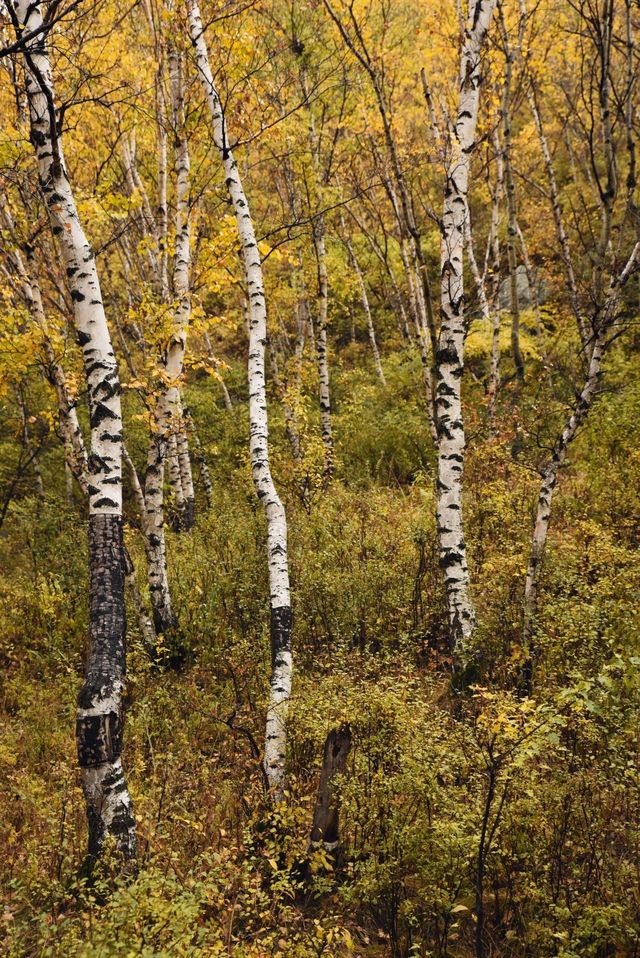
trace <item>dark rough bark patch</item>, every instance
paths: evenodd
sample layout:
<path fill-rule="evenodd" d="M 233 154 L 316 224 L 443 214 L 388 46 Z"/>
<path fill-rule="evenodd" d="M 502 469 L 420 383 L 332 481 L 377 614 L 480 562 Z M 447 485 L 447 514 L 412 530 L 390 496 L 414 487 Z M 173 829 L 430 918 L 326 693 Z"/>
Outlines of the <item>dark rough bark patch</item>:
<path fill-rule="evenodd" d="M 165 606 L 160 604 L 156 605 L 154 603 L 153 610 L 153 618 L 155 630 L 157 635 L 169 635 L 177 629 L 178 622 L 177 618 L 173 612 L 170 613 Z M 161 585 L 150 585 L 150 591 L 157 592 L 161 590 Z"/>
<path fill-rule="evenodd" d="M 334 778 L 343 771 L 352 746 L 352 734 L 349 725 L 345 724 L 333 730 L 328 734 L 324 747 L 323 760 L 310 839 L 311 847 L 321 842 L 327 845 L 335 845 L 339 840 L 339 800 L 334 787 Z"/>
<path fill-rule="evenodd" d="M 280 653 L 285 651 L 289 651 L 291 647 L 292 615 L 292 611 L 290 606 L 283 606 L 271 609 L 271 620 L 270 627 L 271 649 L 272 667 L 275 665 Z"/>
<path fill-rule="evenodd" d="M 103 781 L 101 795 L 85 791 L 89 826 L 88 849 L 89 860 L 94 860 L 99 854 L 106 838 L 112 836 L 120 853 L 127 859 L 135 856 L 135 824 L 130 803 L 120 801 L 110 823 L 103 818 L 103 805 L 109 792 L 126 793 L 126 784 L 119 765 L 112 771 L 107 770 L 121 754 L 123 718 L 120 687 L 126 671 L 126 622 L 124 592 L 124 562 L 123 521 L 120 515 L 98 515 L 89 517 L 89 632 L 85 679 L 77 701 L 80 710 L 93 709 L 94 715 L 79 715 L 76 727 L 78 758 L 81 769 L 108 767 Z M 110 706 L 103 705 L 108 697 Z"/>
<path fill-rule="evenodd" d="M 100 402 L 96 402 L 91 411 L 90 424 L 92 429 L 96 428 L 104 421 L 109 419 L 114 420 L 117 418 L 113 412 L 104 404 Z"/>
<path fill-rule="evenodd" d="M 77 720 L 76 727 L 76 735 L 78 744 L 79 764 L 83 767 L 94 767 L 109 762 L 113 762 L 122 753 L 122 729 L 121 716 L 114 712 L 110 712 L 102 715 L 84 717 Z"/>
<path fill-rule="evenodd" d="M 318 848 L 323 847 L 331 859 L 334 866 L 338 864 L 340 856 L 339 827 L 340 798 L 335 786 L 335 778 L 344 771 L 352 745 L 352 734 L 349 724 L 344 724 L 330 731 L 325 742 L 322 765 L 308 849 L 309 857 Z M 310 861 L 307 859 L 302 870 L 304 879 L 308 881 L 312 876 Z"/>
<path fill-rule="evenodd" d="M 195 523 L 195 500 L 190 497 L 185 500 L 184 511 L 184 527 L 185 531 L 191 530 Z"/>

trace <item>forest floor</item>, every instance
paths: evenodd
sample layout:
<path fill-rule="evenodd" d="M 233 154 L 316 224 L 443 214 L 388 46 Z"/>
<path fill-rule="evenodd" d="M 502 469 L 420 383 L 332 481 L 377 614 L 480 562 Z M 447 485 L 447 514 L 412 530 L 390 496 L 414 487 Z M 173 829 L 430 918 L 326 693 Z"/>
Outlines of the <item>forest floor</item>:
<path fill-rule="evenodd" d="M 90 885 L 80 876 L 87 834 L 74 743 L 75 701 L 81 680 L 86 629 L 86 524 L 81 503 L 66 504 L 60 453 L 53 449 L 45 460 L 46 503 L 27 495 L 12 503 L 0 535 L 1 595 L 0 861 L 2 950 L 9 956 L 292 956 L 472 956 L 481 884 L 486 938 L 494 955 L 584 958 L 638 954 L 640 783 L 638 767 L 640 456 L 637 445 L 640 390 L 620 352 L 610 381 L 561 478 L 544 570 L 533 693 L 523 697 L 515 681 L 522 658 L 520 605 L 538 477 L 531 466 L 544 439 L 537 430 L 534 386 L 521 399 L 519 428 L 506 391 L 499 435 L 488 436 L 482 394 L 470 386 L 466 494 L 473 587 L 479 610 L 480 665 L 464 691 L 449 690 L 446 619 L 434 526 L 433 460 L 414 360 L 387 357 L 387 389 L 348 367 L 336 374 L 337 477 L 327 490 L 315 482 L 318 454 L 310 438 L 305 467 L 313 479 L 310 505 L 299 494 L 301 477 L 289 461 L 282 420 L 274 418 L 274 469 L 288 509 L 294 603 L 295 681 L 289 717 L 288 790 L 281 808 L 266 812 L 257 746 L 262 744 L 269 662 L 265 529 L 247 465 L 245 405 L 225 414 L 212 399 L 212 385 L 197 385 L 189 397 L 214 478 L 214 503 L 208 512 L 201 501 L 194 531 L 167 535 L 171 583 L 180 625 L 153 660 L 142 643 L 132 606 L 129 610 L 128 693 L 124 759 L 138 820 L 139 868 L 113 887 L 108 863 Z M 308 861 L 309 834 L 325 737 L 344 722 L 350 725 L 354 742 L 340 783 L 342 852 L 338 867 L 319 852 Z M 132 499 L 126 536 L 143 587 L 144 555 Z M 137 462 L 143 462 L 143 427 L 128 443 Z"/>

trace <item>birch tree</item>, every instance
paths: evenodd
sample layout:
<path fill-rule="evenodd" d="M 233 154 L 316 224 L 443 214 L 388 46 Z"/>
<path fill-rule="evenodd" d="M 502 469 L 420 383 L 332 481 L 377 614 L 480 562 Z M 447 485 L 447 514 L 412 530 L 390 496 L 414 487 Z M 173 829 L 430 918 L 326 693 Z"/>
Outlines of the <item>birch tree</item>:
<path fill-rule="evenodd" d="M 361 300 L 367 323 L 367 331 L 372 350 L 376 374 L 382 385 L 386 385 L 384 373 L 381 362 L 369 300 L 364 276 L 350 239 L 347 234 L 343 215 L 341 217 L 341 223 L 345 244 L 351 265 L 355 273 L 360 293 Z"/>
<path fill-rule="evenodd" d="M 482 48 L 495 6 L 494 0 L 471 0 L 465 24 L 460 64 L 460 89 L 450 155 L 445 171 L 444 205 L 441 229 L 441 324 L 437 350 L 436 417 L 438 436 L 437 522 L 440 545 L 440 560 L 444 575 L 453 648 L 459 661 L 467 655 L 476 620 L 475 608 L 471 597 L 466 547 L 464 535 L 462 490 L 465 442 L 461 396 L 465 330 L 463 259 L 470 159 L 474 146 L 479 104 Z"/>
<path fill-rule="evenodd" d="M 600 8 L 594 8 L 582 3 L 579 9 L 582 41 L 585 45 L 583 52 L 594 60 L 594 71 L 582 82 L 587 85 L 581 96 L 591 104 L 591 130 L 598 130 L 602 153 L 597 156 L 593 132 L 588 132 L 586 138 L 600 202 L 597 211 L 600 228 L 598 233 L 593 229 L 591 290 L 590 338 L 587 347 L 589 362 L 574 408 L 555 441 L 551 456 L 540 468 L 541 482 L 537 500 L 531 548 L 524 589 L 524 644 L 527 657 L 524 671 L 526 683 L 530 684 L 535 650 L 533 641 L 540 572 L 549 529 L 552 499 L 559 471 L 566 458 L 569 447 L 587 416 L 597 395 L 603 360 L 622 323 L 621 292 L 631 277 L 639 270 L 640 236 L 634 202 L 635 133 L 625 100 L 614 102 L 611 86 L 611 60 L 615 34 L 615 5 L 606 1 Z M 615 213 L 620 194 L 618 163 L 613 138 L 613 128 L 617 118 L 626 129 L 630 177 L 617 229 L 616 252 L 611 256 Z M 635 234 L 635 242 L 622 269 L 618 264 L 626 231 L 624 227 L 630 221 Z M 628 97 L 632 96 L 634 55 L 633 44 L 627 43 L 628 88 Z M 573 307 L 574 289 L 569 285 L 569 295 Z M 550 194 L 552 208 L 556 205 L 552 188 Z M 626 31 L 631 29 L 627 7 Z M 607 270 L 609 274 L 608 284 L 604 285 Z"/>
<path fill-rule="evenodd" d="M 189 276 L 190 256 L 190 204 L 189 191 L 190 156 L 184 121 L 183 83 L 181 58 L 173 44 L 168 43 L 169 74 L 176 186 L 176 232 L 173 271 L 173 284 L 176 303 L 173 311 L 171 336 L 163 352 L 161 363 L 164 384 L 159 393 L 154 410 L 153 435 L 149 446 L 144 485 L 145 513 L 145 538 L 150 592 L 156 630 L 160 633 L 172 632 L 177 625 L 168 580 L 164 526 L 164 479 L 165 463 L 168 459 L 169 480 L 177 510 L 177 528 L 189 528 L 193 523 L 195 497 L 188 451 L 183 431 L 180 389 L 191 309 Z"/>
<path fill-rule="evenodd" d="M 211 118 L 214 145 L 220 156 L 229 197 L 235 214 L 241 247 L 249 314 L 249 345 L 248 366 L 251 467 L 255 488 L 266 514 L 271 617 L 271 677 L 264 752 L 264 768 L 272 798 L 279 801 L 284 794 L 287 735 L 286 719 L 292 683 L 293 668 L 291 645 L 292 620 L 289 575 L 286 514 L 272 478 L 269 456 L 269 440 L 265 377 L 265 349 L 267 337 L 266 302 L 261 259 L 249 206 L 229 139 L 224 112 L 213 78 L 197 0 L 187 0 L 188 24 L 198 74 Z"/>
<path fill-rule="evenodd" d="M 125 860 L 136 856 L 136 838 L 132 804 L 122 765 L 124 679 L 126 666 L 122 497 L 122 423 L 119 375 L 104 311 L 94 254 L 82 227 L 67 174 L 58 122 L 51 70 L 40 4 L 19 0 L 11 12 L 18 35 L 25 34 L 24 57 L 32 142 L 36 153 L 41 188 L 54 234 L 58 239 L 73 303 L 77 337 L 82 351 L 90 409 L 91 447 L 89 458 L 89 635 L 84 680 L 78 699 L 76 735 L 89 827 L 88 853 L 91 860 L 99 855 L 106 840 L 111 839 Z"/>
<path fill-rule="evenodd" d="M 517 215 L 517 197 L 513 166 L 512 123 L 513 65 L 517 54 L 519 54 L 525 22 L 524 16 L 520 16 L 517 46 L 514 51 L 511 43 L 502 4 L 498 3 L 499 20 L 505 61 L 505 72 L 500 112 L 503 136 L 503 164 L 508 223 L 507 236 L 507 253 L 510 295 L 511 325 L 511 348 L 517 379 L 524 380 L 525 366 L 520 344 L 520 307 L 517 283 L 517 238 L 518 234 Z"/>

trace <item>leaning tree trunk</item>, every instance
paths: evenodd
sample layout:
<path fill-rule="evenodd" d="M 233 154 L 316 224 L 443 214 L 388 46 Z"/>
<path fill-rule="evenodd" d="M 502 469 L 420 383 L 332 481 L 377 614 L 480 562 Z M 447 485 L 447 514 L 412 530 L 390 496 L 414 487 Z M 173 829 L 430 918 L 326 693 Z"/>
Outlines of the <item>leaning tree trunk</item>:
<path fill-rule="evenodd" d="M 41 333 L 44 358 L 44 371 L 46 378 L 55 391 L 59 418 L 58 429 L 59 435 L 63 442 L 66 461 L 72 477 L 76 478 L 84 495 L 88 495 L 88 457 L 77 414 L 76 403 L 69 391 L 64 370 L 58 361 L 50 336 L 39 285 L 37 279 L 37 267 L 34 248 L 30 245 L 24 245 L 25 260 L 20 252 L 15 235 L 15 225 L 8 204 L 0 196 L 0 209 L 7 228 L 16 243 L 16 247 L 10 255 L 10 259 L 20 281 L 23 298 L 30 315 Z"/>
<path fill-rule="evenodd" d="M 452 647 L 457 658 L 464 657 L 475 626 L 475 609 L 471 598 L 466 547 L 464 539 L 462 490 L 465 441 L 461 400 L 465 332 L 463 258 L 470 158 L 474 145 L 479 99 L 481 48 L 493 14 L 495 0 L 471 0 L 461 56 L 459 101 L 452 145 L 452 155 L 446 169 L 441 247 L 441 326 L 437 354 L 436 408 L 438 439 L 437 523 L 440 543 L 440 561 L 444 573 L 449 612 Z"/>
<path fill-rule="evenodd" d="M 532 645 L 539 584 L 539 575 L 547 539 L 551 513 L 551 504 L 558 477 L 559 470 L 566 458 L 568 448 L 585 418 L 594 400 L 600 375 L 604 353 L 604 345 L 601 337 L 596 337 L 586 379 L 575 408 L 555 444 L 551 458 L 541 470 L 542 481 L 538 495 L 534 528 L 531 545 L 531 551 L 526 575 L 523 608 L 523 644 L 526 652 L 525 675 L 528 685 L 531 679 L 533 651 Z"/>
<path fill-rule="evenodd" d="M 18 406 L 20 411 L 21 421 L 22 442 L 27 460 L 31 465 L 35 482 L 37 496 L 41 503 L 45 501 L 46 498 L 37 448 L 34 447 L 31 437 L 29 427 L 29 413 L 24 390 L 24 383 L 21 382 L 16 388 L 16 397 Z"/>
<path fill-rule="evenodd" d="M 251 465 L 255 488 L 266 512 L 271 616 L 271 651 L 272 669 L 266 727 L 264 766 L 270 792 L 275 800 L 281 799 L 284 793 L 287 734 L 286 719 L 292 683 L 291 617 L 286 513 L 273 482 L 269 460 L 268 425 L 265 379 L 265 347 L 267 336 L 267 314 L 261 260 L 250 211 L 236 162 L 229 144 L 224 113 L 213 79 L 197 0 L 188 0 L 189 31 L 194 48 L 196 65 L 212 120 L 214 144 L 220 154 L 229 195 L 235 213 L 242 252 L 246 286 L 249 302 L 249 354 L 248 367 Z"/>
<path fill-rule="evenodd" d="M 529 659 L 528 672 L 533 651 L 531 646 L 533 634 L 541 564 L 546 544 L 550 519 L 552 498 L 560 468 L 565 460 L 569 446 L 586 417 L 595 398 L 605 352 L 610 341 L 607 336 L 615 325 L 620 291 L 637 268 L 636 264 L 640 256 L 640 242 L 637 242 L 623 270 L 612 279 L 607 297 L 592 324 L 595 332 L 588 370 L 580 395 L 572 413 L 555 443 L 551 457 L 541 470 L 542 481 L 538 497 L 530 557 L 525 582 L 524 605 L 524 644 Z"/>
<path fill-rule="evenodd" d="M 77 744 L 89 824 L 88 856 L 94 860 L 109 837 L 126 860 L 133 857 L 137 849 L 132 805 L 121 762 L 126 641 L 124 587 L 122 507 L 122 428 L 119 375 L 104 311 L 94 255 L 81 226 L 65 166 L 55 106 L 51 68 L 42 31 L 26 42 L 24 50 L 26 84 L 30 110 L 31 136 L 37 155 L 41 186 L 54 234 L 58 237 L 72 297 L 78 340 L 82 349 L 90 409 L 91 451 L 89 458 L 89 638 L 84 682 L 78 699 Z M 15 14 L 17 31 L 30 34 L 44 26 L 39 3 L 19 0 Z"/>

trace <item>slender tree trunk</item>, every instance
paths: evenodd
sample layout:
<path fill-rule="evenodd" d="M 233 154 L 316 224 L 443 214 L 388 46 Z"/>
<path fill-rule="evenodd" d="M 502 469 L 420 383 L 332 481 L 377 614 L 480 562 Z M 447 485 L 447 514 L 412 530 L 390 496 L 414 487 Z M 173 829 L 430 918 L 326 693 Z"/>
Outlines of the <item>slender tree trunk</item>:
<path fill-rule="evenodd" d="M 398 226 L 403 264 L 408 284 L 411 308 L 420 343 L 423 375 L 427 399 L 427 408 L 431 432 L 435 443 L 437 439 L 434 384 L 428 343 L 435 363 L 436 341 L 436 329 L 429 281 L 421 245 L 421 239 L 410 194 L 403 171 L 381 75 L 376 64 L 376 58 L 370 55 L 362 30 L 357 26 L 352 10 L 351 19 L 355 32 L 353 36 L 329 0 L 324 0 L 324 6 L 337 27 L 345 43 L 368 75 L 375 97 L 376 103 L 383 128 L 385 143 L 392 170 L 392 176 L 383 176 L 383 182 L 391 203 Z M 369 139 L 378 162 L 379 155 L 374 138 L 370 135 Z M 384 169 L 384 164 L 379 162 L 380 167 Z"/>
<path fill-rule="evenodd" d="M 183 495 L 183 526 L 185 530 L 191 529 L 195 522 L 195 494 L 187 433 L 183 421 L 177 434 L 176 441 L 181 484 Z"/>
<path fill-rule="evenodd" d="M 299 462 L 301 458 L 300 439 L 297 420 L 295 412 L 288 401 L 285 387 L 280 376 L 277 350 L 274 344 L 269 340 L 269 355 L 273 381 L 277 392 L 282 402 L 285 420 L 285 428 L 294 461 Z"/>
<path fill-rule="evenodd" d="M 471 0 L 461 53 L 459 102 L 452 145 L 452 155 L 445 172 L 444 205 L 441 233 L 441 326 L 437 355 L 436 405 L 438 441 L 437 521 L 440 544 L 440 560 L 444 575 L 448 603 L 452 645 L 457 659 L 464 658 L 475 627 L 476 615 L 471 596 L 463 520 L 463 473 L 465 442 L 461 398 L 465 335 L 463 257 L 470 157 L 474 146 L 479 100 L 481 49 L 493 14 L 494 0 Z"/>
<path fill-rule="evenodd" d="M 189 283 L 190 241 L 189 173 L 190 169 L 189 151 L 184 124 L 182 69 L 181 58 L 172 43 L 168 50 L 174 141 L 174 158 L 176 177 L 176 233 L 173 272 L 174 291 L 178 302 L 173 315 L 173 331 L 162 358 L 167 383 L 156 404 L 154 412 L 154 429 L 148 451 L 144 485 L 145 515 L 144 527 L 149 586 L 155 629 L 158 634 L 169 633 L 177 627 L 177 619 L 173 608 L 168 579 L 164 525 L 164 478 L 166 457 L 170 484 L 174 497 L 178 528 L 183 527 L 185 514 L 183 489 L 175 433 L 180 421 L 180 396 L 179 385 L 182 374 L 191 306 Z"/>
<path fill-rule="evenodd" d="M 339 799 L 335 787 L 335 777 L 344 771 L 352 743 L 352 735 L 349 725 L 344 725 L 329 732 L 325 742 L 321 772 L 310 838 L 310 851 L 321 845 L 328 853 L 335 854 L 339 845 Z"/>
<path fill-rule="evenodd" d="M 182 478 L 178 453 L 177 434 L 173 432 L 169 435 L 167 443 L 166 461 L 169 490 L 171 494 L 171 500 L 172 514 L 170 518 L 171 527 L 174 532 L 182 532 L 185 528 L 185 498 L 182 483 Z"/>
<path fill-rule="evenodd" d="M 493 143 L 496 166 L 496 180 L 492 193 L 492 205 L 490 235 L 485 266 L 485 273 L 491 261 L 492 275 L 492 325 L 488 409 L 491 426 L 493 429 L 496 400 L 500 386 L 500 337 L 501 325 L 499 296 L 501 276 L 501 262 L 499 232 L 500 218 L 500 205 L 502 200 L 504 181 L 504 166 L 498 132 L 494 130 Z"/>
<path fill-rule="evenodd" d="M 291 614 L 286 513 L 273 482 L 269 460 L 268 425 L 265 379 L 265 345 L 267 337 L 266 303 L 260 255 L 247 199 L 243 189 L 237 165 L 229 144 L 224 113 L 213 79 L 197 0 L 188 0 L 189 31 L 194 48 L 196 65 L 212 120 L 214 143 L 220 154 L 229 195 L 235 213 L 242 252 L 246 285 L 249 301 L 249 351 L 248 374 L 249 383 L 250 449 L 253 478 L 257 493 L 266 512 L 271 615 L 271 660 L 272 666 L 270 695 L 266 724 L 264 767 L 271 794 L 276 801 L 282 799 L 284 793 L 287 737 L 286 719 L 291 691 L 293 670 L 291 647 Z"/>
<path fill-rule="evenodd" d="M 313 223 L 313 241 L 317 264 L 318 278 L 318 310 L 316 330 L 316 346 L 319 382 L 319 399 L 321 432 L 324 449 L 324 478 L 329 481 L 333 475 L 334 463 L 329 370 L 327 350 L 328 288 L 324 223 L 324 217 L 320 216 Z"/>
<path fill-rule="evenodd" d="M 33 448 L 29 427 L 29 414 L 24 393 L 23 385 L 18 385 L 16 394 L 21 417 L 22 435 L 22 442 L 33 472 L 35 483 L 37 496 L 41 503 L 45 501 L 45 493 L 41 470 L 37 450 Z"/>
<path fill-rule="evenodd" d="M 513 65 L 514 54 L 510 47 L 509 38 L 501 6 L 499 10 L 504 47 L 505 61 L 505 74 L 501 110 L 501 115 L 503 134 L 503 158 L 508 220 L 507 239 L 507 255 L 509 275 L 511 306 L 511 348 L 517 377 L 521 382 L 524 378 L 525 366 L 520 344 L 520 309 L 517 282 L 517 204 L 516 189 L 512 164 L 512 131 L 511 100 Z"/>
<path fill-rule="evenodd" d="M 329 368 L 327 344 L 328 304 L 328 278 L 326 248 L 325 221 L 324 215 L 321 211 L 312 220 L 312 238 L 317 267 L 317 303 L 316 348 L 319 384 L 319 402 L 321 434 L 324 451 L 323 475 L 326 483 L 332 479 L 334 468 L 334 449 L 332 431 L 332 417 Z M 303 69 L 301 73 L 301 84 L 303 93 L 309 108 L 309 140 L 315 178 L 315 188 L 319 192 L 318 203 L 322 204 L 323 198 L 319 188 L 326 185 L 326 177 L 321 175 L 320 145 L 316 130 L 313 110 L 309 102 L 306 77 Z M 292 194 L 292 208 L 295 216 L 295 196 Z M 288 185 L 292 186 L 291 178 Z"/>
<path fill-rule="evenodd" d="M 558 472 L 566 457 L 569 446 L 592 405 L 596 392 L 601 370 L 604 352 L 602 339 L 598 338 L 594 344 L 587 376 L 575 408 L 555 444 L 551 458 L 542 469 L 542 483 L 539 489 L 531 551 L 525 582 L 524 605 L 524 633 L 525 647 L 529 649 L 533 632 L 534 618 L 537 599 L 540 567 L 546 544 L 551 512 L 551 503 L 558 476 Z"/>
<path fill-rule="evenodd" d="M 145 548 L 150 598 L 152 606 L 154 626 L 157 634 L 164 634 L 172 632 L 178 624 L 173 608 L 168 579 L 164 522 L 164 478 L 166 447 L 166 437 L 155 434 L 149 446 L 144 482 L 144 492 L 145 510 L 143 527 L 145 536 Z"/>
<path fill-rule="evenodd" d="M 382 367 L 375 332 L 365 280 L 363 274 L 351 243 L 347 238 L 344 221 L 344 218 L 341 217 L 344 238 L 351 263 L 357 278 L 361 296 L 361 300 L 367 323 L 368 334 L 374 359 L 374 365 L 378 378 L 383 385 L 387 385 Z"/>
<path fill-rule="evenodd" d="M 536 87 L 532 81 L 527 88 L 527 98 L 534 121 L 543 157 L 548 184 L 556 235 L 561 251 L 569 291 L 570 305 L 575 317 L 578 330 L 583 348 L 587 346 L 589 335 L 580 306 L 578 291 L 569 242 L 563 219 L 554 167 L 544 129 L 539 107 Z"/>
<path fill-rule="evenodd" d="M 220 364 L 213 348 L 208 332 L 205 329 L 203 336 L 205 344 L 207 348 L 209 359 L 214 369 L 218 375 L 218 379 L 223 395 L 225 407 L 227 411 L 231 411 L 233 408 L 232 400 L 229 392 L 220 370 Z"/>
<path fill-rule="evenodd" d="M 44 42 L 44 32 L 25 43 L 25 76 L 30 112 L 32 140 L 38 160 L 40 183 L 54 234 L 58 237 L 74 306 L 74 319 L 82 351 L 89 398 L 91 434 L 91 454 L 89 458 L 89 640 L 84 682 L 78 699 L 77 741 L 89 826 L 88 852 L 91 860 L 98 856 L 106 839 L 111 838 L 124 858 L 131 859 L 137 851 L 133 810 L 121 763 L 126 637 L 124 594 L 122 520 L 122 423 L 118 369 L 107 326 L 94 255 L 82 228 L 66 171 L 57 124 L 51 69 Z M 16 9 L 18 32 L 39 30 L 43 22 L 39 3 L 19 0 Z"/>
<path fill-rule="evenodd" d="M 640 242 L 637 242 L 623 270 L 612 279 L 607 295 L 592 324 L 596 331 L 585 381 L 573 411 L 556 441 L 551 458 L 541 470 L 542 480 L 538 497 L 530 557 L 525 582 L 524 605 L 524 644 L 529 656 L 528 672 L 531 668 L 532 643 L 541 563 L 545 549 L 551 513 L 551 504 L 559 470 L 566 458 L 568 448 L 587 416 L 597 394 L 597 389 L 608 342 L 606 337 L 615 323 L 620 291 L 637 267 L 640 256 Z"/>
<path fill-rule="evenodd" d="M 65 458 L 84 495 L 88 495 L 88 459 L 85 445 L 77 414 L 76 403 L 69 392 L 64 371 L 57 359 L 51 340 L 37 277 L 37 266 L 34 247 L 26 245 L 24 261 L 20 250 L 16 247 L 10 257 L 19 278 L 24 301 L 31 316 L 42 336 L 45 376 L 55 392 L 59 419 L 58 431 L 65 450 Z M 15 225 L 9 209 L 0 196 L 0 209 L 9 232 L 13 235 L 15 231 Z"/>
<path fill-rule="evenodd" d="M 358 215 L 352 209 L 348 209 L 351 215 L 365 237 L 375 255 L 377 256 L 389 278 L 393 292 L 393 298 L 396 304 L 399 315 L 399 325 L 401 333 L 410 343 L 413 343 L 413 337 L 409 326 L 404 301 L 396 277 L 392 268 L 379 244 Z"/>
<path fill-rule="evenodd" d="M 211 509 L 213 505 L 213 485 L 205 456 L 194 420 L 190 410 L 185 407 L 183 413 L 185 422 L 192 437 L 194 442 L 194 457 L 196 462 L 199 467 L 207 508 Z"/>
<path fill-rule="evenodd" d="M 189 187 L 190 173 L 190 162 L 189 149 L 185 129 L 182 60 L 174 45 L 170 44 L 168 53 L 172 111 L 175 140 L 176 202 L 175 228 L 176 232 L 173 278 L 174 293 L 178 301 L 173 324 L 184 332 L 181 355 L 174 355 L 175 377 L 182 375 L 186 345 L 186 331 L 189 325 L 191 313 L 191 300 L 189 274 L 191 259 L 190 247 L 191 235 Z M 182 497 L 181 508 L 181 526 L 188 531 L 195 521 L 195 500 L 188 444 L 182 416 L 181 404 L 179 398 L 172 402 L 172 414 L 176 422 L 175 439 Z"/>
<path fill-rule="evenodd" d="M 65 492 L 67 504 L 72 507 L 74 503 L 73 490 L 73 473 L 66 458 L 64 462 L 65 486 Z"/>
<path fill-rule="evenodd" d="M 547 378 L 550 390 L 553 391 L 553 383 L 550 364 L 545 342 L 545 332 L 542 320 L 538 290 L 537 277 L 529 256 L 526 240 L 518 222 L 516 227 L 522 253 L 523 263 L 532 301 L 540 354 L 547 374 Z"/>
<path fill-rule="evenodd" d="M 128 551 L 125 546 L 124 553 L 125 581 L 130 593 L 144 646 L 147 652 L 152 655 L 155 651 L 157 639 L 152 620 L 149 616 L 137 582 L 135 567 Z"/>

